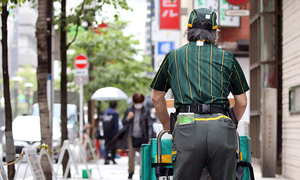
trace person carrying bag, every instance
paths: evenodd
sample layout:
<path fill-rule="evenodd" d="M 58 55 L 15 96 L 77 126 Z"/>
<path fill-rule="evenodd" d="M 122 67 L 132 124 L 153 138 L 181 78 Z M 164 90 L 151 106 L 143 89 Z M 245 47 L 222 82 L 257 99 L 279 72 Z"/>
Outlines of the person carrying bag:
<path fill-rule="evenodd" d="M 135 154 L 137 150 L 140 154 L 141 153 L 141 149 L 140 148 L 143 143 L 149 143 L 151 122 L 150 110 L 146 108 L 143 104 L 144 99 L 145 99 L 143 94 L 139 93 L 135 93 L 132 98 L 133 98 L 133 102 L 134 104 L 127 109 L 124 114 L 124 117 L 122 121 L 123 125 L 128 125 L 127 132 L 127 140 L 129 151 L 128 165 L 129 165 L 128 169 L 128 173 L 129 173 L 128 179 L 132 179 L 134 173 L 135 167 Z M 138 159 L 140 163 L 141 161 L 141 157 L 140 155 Z"/>

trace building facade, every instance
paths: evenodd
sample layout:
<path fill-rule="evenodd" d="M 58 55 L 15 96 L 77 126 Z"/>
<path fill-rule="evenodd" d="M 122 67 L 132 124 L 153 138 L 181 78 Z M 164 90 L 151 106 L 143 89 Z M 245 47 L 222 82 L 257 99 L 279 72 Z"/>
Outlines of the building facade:
<path fill-rule="evenodd" d="M 300 68 L 300 53 L 299 48 L 300 46 L 299 41 L 300 33 L 299 28 L 300 22 L 296 19 L 300 18 L 299 9 L 300 11 L 300 1 L 295 1 L 283 0 L 282 3 L 282 174 L 286 177 L 295 180 L 299 179 L 300 175 L 300 154 L 297 152 L 300 152 L 300 135 L 299 137 L 300 129 L 300 72 L 298 68 Z"/>
<path fill-rule="evenodd" d="M 26 2 L 20 7 L 16 6 L 13 12 L 15 17 L 9 26 L 11 27 L 9 34 L 9 40 L 8 44 L 9 48 L 8 58 L 9 62 L 9 69 L 10 77 L 16 76 L 15 72 L 18 72 L 18 68 L 28 64 L 32 66 L 33 68 L 37 68 L 37 43 L 35 33 L 35 27 L 36 21 L 38 14 L 37 9 L 32 2 Z"/>
<path fill-rule="evenodd" d="M 270 88 L 276 89 L 278 95 L 273 97 L 277 107 L 276 117 L 273 121 L 277 123 L 276 129 L 277 145 L 272 151 L 276 151 L 277 168 L 276 173 L 293 180 L 298 180 L 300 176 L 300 143 L 300 74 L 298 69 L 300 66 L 299 40 L 300 34 L 298 26 L 300 22 L 296 20 L 300 17 L 299 11 L 300 9 L 300 2 L 287 0 L 261 0 L 259 1 L 251 1 L 250 26 L 250 56 L 251 98 L 250 134 L 254 143 L 253 156 L 263 161 L 264 156 L 261 151 L 264 144 L 261 140 L 261 136 L 265 133 L 262 129 L 262 124 L 267 121 L 262 116 L 264 110 L 263 95 L 264 90 Z"/>

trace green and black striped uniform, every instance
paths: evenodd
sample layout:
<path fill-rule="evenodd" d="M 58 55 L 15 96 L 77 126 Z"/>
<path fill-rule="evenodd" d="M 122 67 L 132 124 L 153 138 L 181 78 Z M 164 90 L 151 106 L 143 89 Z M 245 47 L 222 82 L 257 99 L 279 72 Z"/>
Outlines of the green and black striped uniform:
<path fill-rule="evenodd" d="M 179 48 L 168 53 L 162 63 L 155 77 L 150 86 L 153 89 L 167 92 L 169 88 L 171 88 L 175 98 L 174 105 L 177 108 L 187 105 L 194 105 L 202 103 L 207 104 L 211 104 L 223 107 L 229 102 L 227 98 L 230 92 L 234 95 L 244 94 L 249 88 L 242 70 L 238 62 L 233 55 L 219 48 L 215 44 L 204 42 L 200 40 L 191 42 Z"/>
<path fill-rule="evenodd" d="M 191 42 L 167 54 L 150 86 L 155 90 L 167 92 L 170 87 L 175 97 L 174 104 L 176 108 L 183 107 L 187 105 L 208 104 L 221 107 L 225 107 L 228 102 L 228 96 L 231 91 L 233 95 L 242 94 L 249 90 L 244 74 L 238 62 L 233 55 L 217 47 L 214 43 L 210 43 L 199 40 Z M 200 180 L 202 170 L 205 166 L 213 179 L 222 180 L 226 180 L 235 179 L 236 147 L 236 129 L 234 124 L 228 116 L 216 113 L 214 114 L 195 114 L 195 120 L 192 124 L 176 125 L 172 135 L 174 139 L 173 144 L 173 151 L 172 159 L 174 171 L 174 180 L 188 179 L 191 180 Z"/>

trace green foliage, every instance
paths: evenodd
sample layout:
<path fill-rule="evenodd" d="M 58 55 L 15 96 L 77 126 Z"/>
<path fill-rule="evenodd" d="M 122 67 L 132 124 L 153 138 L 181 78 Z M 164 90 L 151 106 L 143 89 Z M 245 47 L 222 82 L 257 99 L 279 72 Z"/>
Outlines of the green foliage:
<path fill-rule="evenodd" d="M 37 90 L 37 84 L 36 69 L 31 67 L 30 65 L 24 65 L 15 75 L 15 76 L 23 78 L 16 84 L 11 78 L 9 85 L 10 83 L 11 95 L 13 95 L 13 91 L 15 87 L 16 88 L 18 89 L 18 103 L 18 115 L 20 115 L 27 110 L 27 102 L 26 104 L 23 100 L 27 94 L 28 93 L 26 88 L 25 85 L 27 83 L 32 83 L 32 87 L 30 89 L 30 99 L 29 101 L 31 104 L 33 96 L 33 92 Z M 1 78 L 0 82 L 3 84 L 3 78 Z M 15 100 L 13 97 L 12 102 L 16 101 Z M 13 109 L 16 107 L 12 107 Z"/>
<path fill-rule="evenodd" d="M 68 64 L 70 68 L 74 68 L 74 58 L 79 54 L 83 54 L 87 55 L 91 67 L 90 76 L 91 80 L 88 85 L 84 87 L 85 100 L 90 100 L 91 95 L 99 88 L 110 86 L 120 88 L 130 97 L 136 92 L 140 92 L 146 94 L 150 94 L 149 85 L 151 80 L 146 75 L 146 71 L 152 71 L 150 58 L 145 57 L 141 62 L 135 59 L 139 50 L 134 47 L 139 43 L 138 40 L 133 40 L 133 36 L 125 36 L 122 30 L 127 26 L 127 22 L 121 21 L 114 21 L 116 22 L 107 23 L 108 28 L 101 28 L 101 34 L 94 33 L 91 31 L 87 31 L 80 34 L 75 42 L 71 47 L 71 48 L 75 50 L 75 54 L 68 57 Z M 128 106 L 128 104 L 124 104 L 124 106 Z"/>
<path fill-rule="evenodd" d="M 27 2 L 31 2 L 30 1 L 34 3 L 35 1 L 36 0 L 0 0 L 0 2 L 2 5 L 0 6 L 0 10 L 2 13 L 2 9 L 3 5 L 8 5 L 8 9 L 10 10 L 15 8 L 15 5 L 19 5 L 21 8 L 22 2 L 23 4 L 27 1 Z"/>
<path fill-rule="evenodd" d="M 19 91 L 24 94 L 26 94 L 26 87 L 23 85 L 26 83 L 32 83 L 33 87 L 31 87 L 31 90 L 32 92 L 37 90 L 37 81 L 36 70 L 34 67 L 33 69 L 31 65 L 24 65 L 23 68 L 16 73 L 17 76 L 22 77 L 22 81 L 19 82 Z"/>
<path fill-rule="evenodd" d="M 70 31 L 68 30 L 74 25 L 81 25 L 83 21 L 84 22 L 88 22 L 90 23 L 94 22 L 97 23 L 95 19 L 95 15 L 97 14 L 101 14 L 104 4 L 113 5 L 115 9 L 119 8 L 127 10 L 133 10 L 128 5 L 126 1 L 127 0 L 83 0 L 77 7 L 70 9 L 72 13 L 71 14 L 67 16 L 66 25 L 67 23 L 66 31 Z M 61 18 L 61 14 L 54 16 L 54 25 L 58 25 L 58 28 L 61 28 L 61 22 L 62 24 Z M 119 15 L 115 14 L 115 18 L 117 19 Z"/>

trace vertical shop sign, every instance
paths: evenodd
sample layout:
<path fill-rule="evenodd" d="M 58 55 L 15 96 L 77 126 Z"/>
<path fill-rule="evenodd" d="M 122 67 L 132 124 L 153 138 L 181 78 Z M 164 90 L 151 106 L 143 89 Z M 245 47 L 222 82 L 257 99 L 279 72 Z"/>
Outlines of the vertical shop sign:
<path fill-rule="evenodd" d="M 180 28 L 180 0 L 173 0 L 173 3 L 172 0 L 160 0 L 160 29 L 170 29 L 179 30 Z"/>

